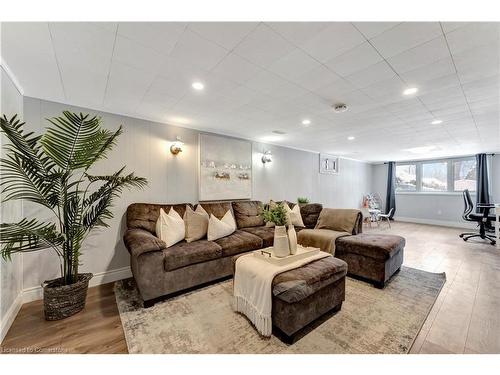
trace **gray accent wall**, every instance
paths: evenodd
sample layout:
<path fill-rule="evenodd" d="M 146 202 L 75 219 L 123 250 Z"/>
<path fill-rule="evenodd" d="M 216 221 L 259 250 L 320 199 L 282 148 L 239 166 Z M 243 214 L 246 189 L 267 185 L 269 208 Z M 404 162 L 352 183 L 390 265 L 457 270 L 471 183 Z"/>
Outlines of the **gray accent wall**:
<path fill-rule="evenodd" d="M 6 261 L 0 258 L 0 342 L 2 341 L 19 307 L 19 300 L 17 300 L 22 290 L 22 258 L 19 253 L 13 256 L 11 261 Z M 2 66 L 0 69 L 1 73 L 0 79 L 1 83 L 0 96 L 0 114 L 5 114 L 9 118 L 17 113 L 22 120 L 23 114 L 23 98 L 21 94 Z M 0 222 L 16 222 L 22 217 L 22 201 L 3 202 L 2 198 L 0 208 Z M 2 133 L 0 140 L 2 146 L 6 140 Z M 2 147 L 1 155 L 4 156 L 4 151 Z"/>
<path fill-rule="evenodd" d="M 110 227 L 89 236 L 84 246 L 81 271 L 100 273 L 121 269 L 129 266 L 129 256 L 121 238 L 125 229 L 125 214 L 127 206 L 134 202 L 178 203 L 187 202 L 196 203 L 198 199 L 198 131 L 154 122 L 55 103 L 38 99 L 25 97 L 24 102 L 25 119 L 30 130 L 40 133 L 46 125 L 45 118 L 59 116 L 63 110 L 96 114 L 102 117 L 104 125 L 110 129 L 115 129 L 121 124 L 125 129 L 114 150 L 106 160 L 99 162 L 92 173 L 110 173 L 126 165 L 126 171 L 133 171 L 149 180 L 149 186 L 143 191 L 126 191 L 116 203 L 114 208 L 115 216 L 110 222 Z M 252 149 L 253 185 L 252 198 L 266 201 L 270 199 L 295 201 L 300 196 L 308 197 L 311 202 L 319 202 L 329 207 L 360 207 L 363 195 L 370 191 L 372 169 L 370 164 L 346 159 L 340 159 L 340 173 L 336 175 L 319 175 L 319 154 L 266 144 L 253 142 Z M 24 284 L 26 289 L 38 287 L 41 281 L 59 276 L 56 256 L 50 252 L 39 252 L 23 255 Z M 174 156 L 169 152 L 170 141 L 174 140 L 179 135 L 185 144 L 179 156 Z M 24 215 L 50 219 L 50 214 L 28 204 Z M 273 162 L 264 165 L 261 161 L 262 153 L 268 150 L 272 152 Z"/>

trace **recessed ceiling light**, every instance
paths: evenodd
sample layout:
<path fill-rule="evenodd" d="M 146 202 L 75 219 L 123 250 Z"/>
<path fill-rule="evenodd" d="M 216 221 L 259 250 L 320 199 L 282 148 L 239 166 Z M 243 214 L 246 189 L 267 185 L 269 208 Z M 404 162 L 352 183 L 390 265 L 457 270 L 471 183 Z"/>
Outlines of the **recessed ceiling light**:
<path fill-rule="evenodd" d="M 302 125 L 307 126 L 311 124 L 311 121 L 309 119 L 305 119 L 302 121 Z"/>
<path fill-rule="evenodd" d="M 406 95 L 411 95 L 416 93 L 417 91 L 418 93 L 418 88 L 414 87 L 410 87 L 412 88 L 408 88 L 403 91 L 403 94 Z"/>
<path fill-rule="evenodd" d="M 436 119 L 437 120 L 434 120 L 430 123 L 434 125 L 440 124 L 444 121 L 440 120 Z"/>
<path fill-rule="evenodd" d="M 356 138 L 353 136 L 349 136 L 346 138 L 350 141 L 354 140 Z"/>
<path fill-rule="evenodd" d="M 200 91 L 204 89 L 204 84 L 200 82 L 197 81 L 192 83 L 192 87 L 196 90 Z"/>

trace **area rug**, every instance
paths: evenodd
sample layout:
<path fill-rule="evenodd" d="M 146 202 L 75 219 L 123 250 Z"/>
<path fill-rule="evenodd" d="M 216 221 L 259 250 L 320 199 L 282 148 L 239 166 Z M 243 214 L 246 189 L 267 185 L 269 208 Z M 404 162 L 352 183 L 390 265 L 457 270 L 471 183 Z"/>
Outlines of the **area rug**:
<path fill-rule="evenodd" d="M 346 299 L 340 311 L 334 314 L 327 314 L 301 332 L 297 340 L 291 345 L 286 344 L 274 335 L 270 338 L 262 338 L 246 318 L 231 309 L 232 280 L 223 281 L 167 300 L 147 309 L 143 308 L 141 298 L 132 279 L 118 281 L 115 285 L 115 294 L 129 352 L 134 353 L 407 353 L 411 347 L 445 282 L 445 273 L 436 274 L 403 266 L 382 291 L 362 281 L 348 278 L 346 284 Z"/>

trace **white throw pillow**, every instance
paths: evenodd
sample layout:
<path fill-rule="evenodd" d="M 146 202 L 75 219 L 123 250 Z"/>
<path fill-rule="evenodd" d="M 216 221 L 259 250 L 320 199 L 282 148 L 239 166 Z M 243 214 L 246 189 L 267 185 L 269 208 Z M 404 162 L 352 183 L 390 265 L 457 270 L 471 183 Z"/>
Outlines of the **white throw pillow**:
<path fill-rule="evenodd" d="M 210 216 L 208 226 L 207 238 L 209 241 L 213 241 L 231 234 L 236 230 L 236 224 L 234 219 L 230 211 L 228 210 L 221 220 L 220 220 L 212 214 Z"/>
<path fill-rule="evenodd" d="M 287 213 L 288 224 L 300 227 L 304 227 L 305 226 L 302 219 L 299 205 L 295 205 L 293 209 L 289 209 L 291 208 L 285 202 L 284 206 Z"/>
<path fill-rule="evenodd" d="M 185 224 L 183 220 L 179 214 L 171 207 L 168 216 L 163 209 L 160 209 L 160 215 L 156 223 L 156 235 L 162 240 L 166 243 L 167 247 L 170 247 L 175 244 L 184 239 L 185 235 Z"/>

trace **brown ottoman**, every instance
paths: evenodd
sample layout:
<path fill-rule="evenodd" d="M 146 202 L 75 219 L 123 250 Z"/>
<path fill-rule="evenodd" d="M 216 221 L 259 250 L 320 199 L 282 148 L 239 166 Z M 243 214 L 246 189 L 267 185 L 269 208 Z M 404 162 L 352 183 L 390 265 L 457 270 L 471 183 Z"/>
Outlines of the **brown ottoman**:
<path fill-rule="evenodd" d="M 383 288 L 392 275 L 398 272 L 403 262 L 403 258 L 405 242 L 404 238 L 396 235 L 366 234 L 362 233 L 357 235 L 343 237 L 336 239 L 336 245 L 335 256 L 347 262 L 348 266 L 349 275 L 358 278 L 369 281 L 379 288 Z"/>
<path fill-rule="evenodd" d="M 296 333 L 318 318 L 327 313 L 340 310 L 342 303 L 345 299 L 345 279 L 347 272 L 347 264 L 342 260 L 332 257 L 328 257 L 307 264 L 299 268 L 282 273 L 276 276 L 273 281 L 272 319 L 274 327 L 278 329 L 278 336 L 288 343 L 293 343 Z"/>

